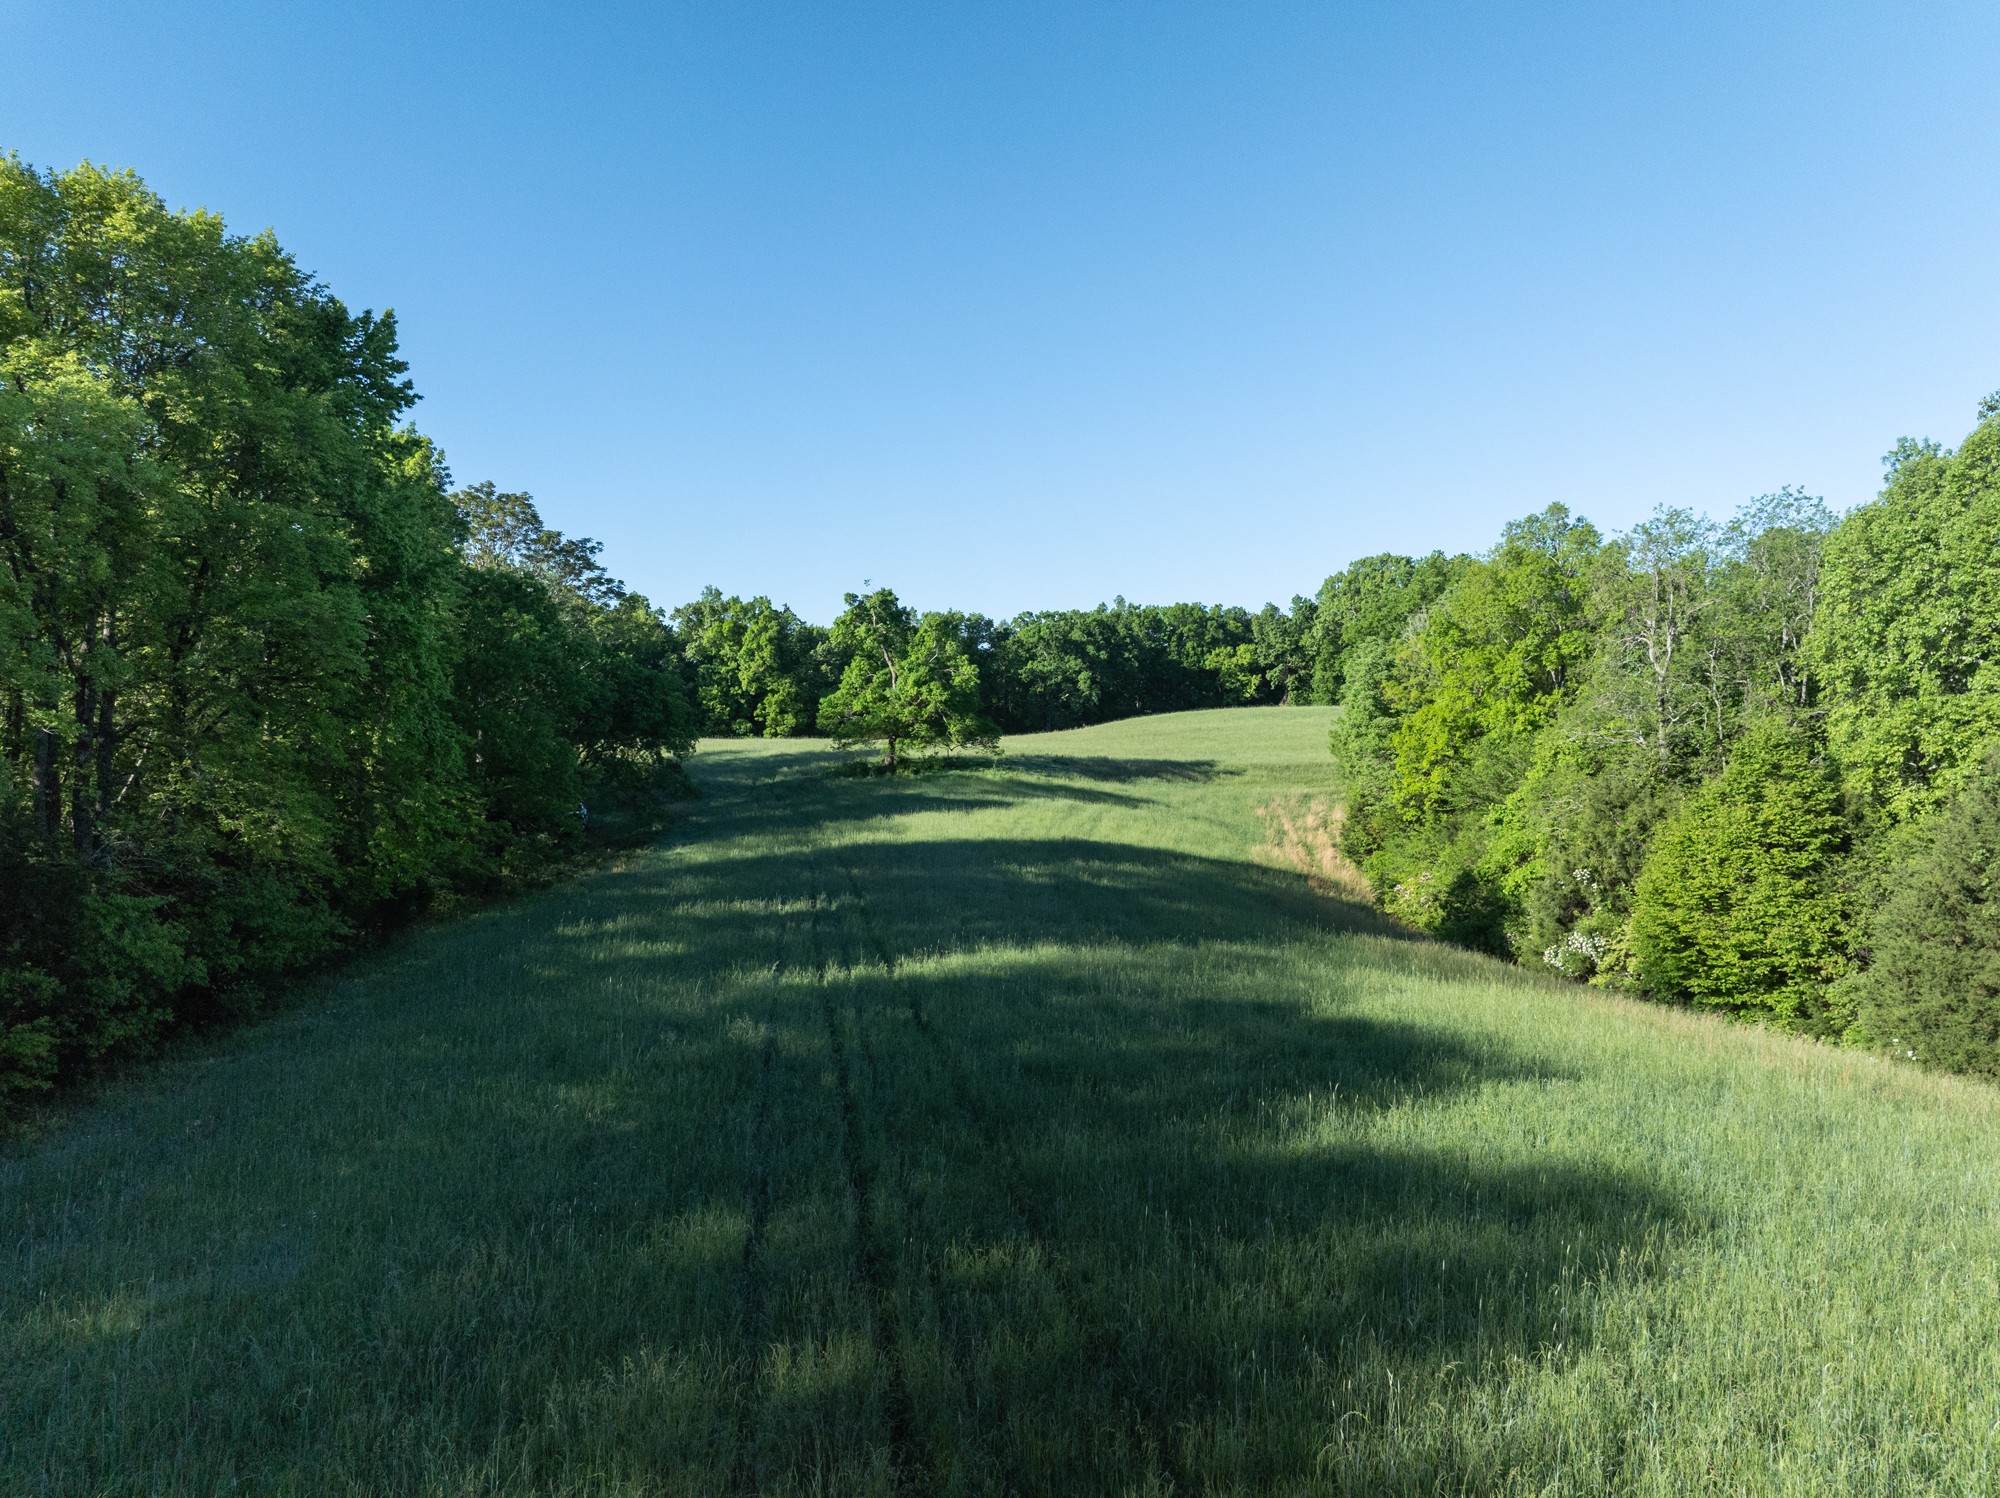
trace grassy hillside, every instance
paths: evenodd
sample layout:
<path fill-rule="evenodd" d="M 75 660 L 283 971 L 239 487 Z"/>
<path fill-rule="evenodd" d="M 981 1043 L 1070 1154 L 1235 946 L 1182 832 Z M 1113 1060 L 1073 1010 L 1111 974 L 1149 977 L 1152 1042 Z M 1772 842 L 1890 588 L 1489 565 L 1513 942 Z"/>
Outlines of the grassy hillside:
<path fill-rule="evenodd" d="M 661 848 L 533 900 L 403 943 L 288 1015 L 133 1078 L 18 1141 L 0 1163 L 0 1492 L 71 1494 L 1317 1492 L 1961 1492 L 2000 1485 L 2000 1126 L 1990 1089 L 1592 994 L 1395 934 L 1342 896 L 1321 710 L 1262 709 L 1161 718 L 1012 741 L 1002 768 L 886 778 L 831 774 L 848 757 L 794 743 L 705 744 L 693 768 L 707 795 Z"/>

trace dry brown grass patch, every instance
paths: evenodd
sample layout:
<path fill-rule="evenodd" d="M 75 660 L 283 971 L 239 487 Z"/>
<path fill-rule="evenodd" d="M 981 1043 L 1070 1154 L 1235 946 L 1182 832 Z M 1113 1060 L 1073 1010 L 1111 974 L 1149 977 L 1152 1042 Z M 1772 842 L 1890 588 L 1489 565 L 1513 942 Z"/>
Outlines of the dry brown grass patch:
<path fill-rule="evenodd" d="M 1258 809 L 1267 840 L 1253 851 L 1258 861 L 1295 870 L 1304 875 L 1315 892 L 1349 901 L 1373 905 L 1373 892 L 1364 874 L 1340 852 L 1344 808 L 1322 796 L 1296 795 L 1278 798 Z"/>

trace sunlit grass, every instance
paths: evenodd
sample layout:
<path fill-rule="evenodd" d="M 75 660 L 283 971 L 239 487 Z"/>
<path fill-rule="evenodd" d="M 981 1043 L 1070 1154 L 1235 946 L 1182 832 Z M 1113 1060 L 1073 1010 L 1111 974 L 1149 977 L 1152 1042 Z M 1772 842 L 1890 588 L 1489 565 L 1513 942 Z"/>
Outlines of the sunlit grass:
<path fill-rule="evenodd" d="M 662 848 L 538 897 L 402 943 L 274 1022 L 197 1049 L 50 1119 L 0 1163 L 0 1493 L 331 1494 L 1053 1492 L 1988 1492 L 2000 1483 L 2000 1127 L 1991 1090 L 1704 1019 L 1589 994 L 1402 935 L 1347 901 L 1312 847 L 1333 794 L 1323 711 L 1272 709 L 1169 717 L 1012 741 L 998 767 L 884 779 L 830 776 L 841 755 L 793 743 L 706 745 L 694 766 L 706 794 Z"/>

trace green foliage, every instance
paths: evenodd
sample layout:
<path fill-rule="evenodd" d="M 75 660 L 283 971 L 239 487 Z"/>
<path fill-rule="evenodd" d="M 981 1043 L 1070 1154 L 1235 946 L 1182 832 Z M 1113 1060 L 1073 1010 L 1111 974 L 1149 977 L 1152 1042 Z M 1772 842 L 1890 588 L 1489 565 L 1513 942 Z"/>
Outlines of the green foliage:
<path fill-rule="evenodd" d="M 1302 705 L 1319 701 L 1314 682 L 1317 605 L 1314 599 L 1294 595 L 1289 613 L 1269 603 L 1252 618 L 1249 660 L 1255 671 L 1239 673 L 1245 700 L 1273 699 L 1284 705 Z"/>
<path fill-rule="evenodd" d="M 828 735 L 882 746 L 889 767 L 910 751 L 994 746 L 1000 732 L 1068 729 L 1138 715 L 1255 704 L 1341 704 L 1330 739 L 1345 779 L 1344 845 L 1388 909 L 1421 930 L 1568 974 L 1830 1031 L 1845 1021 L 1825 994 L 1855 950 L 1852 890 L 1901 878 L 1891 850 L 1930 846 L 1928 828 L 2000 729 L 2000 414 L 1990 398 L 1960 449 L 1906 441 L 1892 453 L 1883 496 L 1842 520 L 1791 488 L 1754 501 L 1726 526 L 1668 507 L 1611 541 L 1559 504 L 1510 524 L 1485 556 L 1365 557 L 1284 608 L 1113 604 L 994 620 L 968 612 L 916 614 L 879 589 L 822 630 L 770 601 L 707 590 L 668 619 L 602 569 L 598 544 L 548 528 L 529 496 L 478 483 L 452 494 L 442 456 L 402 422 L 414 400 L 389 317 L 351 312 L 265 236 L 231 238 L 213 214 L 171 213 L 129 173 L 43 173 L 0 160 L 0 855 L 0 1093 L 33 1089 L 190 1019 L 247 1011 L 288 975 L 455 892 L 509 888 L 577 848 L 594 804 L 631 824 L 676 787 L 695 736 Z M 1926 968 L 1891 922 L 1877 939 L 1879 972 L 1844 985 L 1888 1014 L 1917 1014 Z M 1932 1039 L 1936 1056 L 1972 1057 L 1983 1042 Z"/>
<path fill-rule="evenodd" d="M 557 839 L 574 826 L 581 795 L 581 766 L 570 731 L 584 712 L 586 684 L 571 655 L 572 637 L 558 602 L 537 577 L 506 569 L 474 569 L 464 582 L 460 610 L 467 644 L 454 685 L 456 712 L 472 745 L 471 781 L 487 819 L 489 847 L 497 854 L 516 838 Z"/>
<path fill-rule="evenodd" d="M 1346 849 L 1367 871 L 1386 907 L 1413 925 L 1576 978 L 1619 985 L 1636 981 L 1631 924 L 1635 884 L 1663 820 L 1722 765 L 1750 723 L 1810 717 L 1815 689 L 1802 644 L 1817 592 L 1821 547 L 1832 520 L 1818 502 L 1789 490 L 1754 502 L 1724 528 L 1684 510 L 1663 509 L 1611 543 L 1558 508 L 1513 524 L 1491 556 L 1462 565 L 1451 588 L 1409 622 L 1395 645 L 1364 644 L 1345 658 L 1346 700 L 1333 745 L 1349 780 Z"/>
<path fill-rule="evenodd" d="M 1483 560 L 1372 558 L 1322 589 L 1320 619 L 1344 607 L 1343 637 L 1351 640 L 1339 661 L 1343 711 L 1332 742 L 1349 781 L 1344 850 L 1363 865 L 1387 910 L 1419 929 L 1494 953 L 1512 952 L 1520 940 L 1519 847 L 1507 824 L 1508 807 L 1537 751 L 1536 736 L 1570 700 L 1593 649 L 1587 614 L 1591 577 L 1604 547 L 1595 529 L 1558 506 L 1508 526 L 1501 545 Z"/>
<path fill-rule="evenodd" d="M 1918 930 L 1909 887 L 1947 889 L 1946 875 L 1888 863 L 1893 847 L 1933 847 L 1923 829 L 2000 731 L 2000 564 L 2000 418 L 1990 402 L 1958 451 L 1907 440 L 1894 451 L 1883 496 L 1837 523 L 1821 502 L 1790 488 L 1753 501 L 1723 527 L 1685 510 L 1663 509 L 1609 544 L 1558 508 L 1509 526 L 1497 550 L 1476 561 L 1368 558 L 1322 588 L 1311 625 L 1321 682 L 1338 682 L 1343 708 L 1332 742 L 1347 782 L 1346 851 L 1364 867 L 1383 905 L 1413 926 L 1589 981 L 1627 985 L 1828 1035 L 1848 1028 L 1859 994 L 1879 1006 L 1854 1035 L 1886 1026 L 1914 1050 L 1923 1003 L 1978 1014 L 1956 947 L 1882 935 L 1881 972 L 1837 980 L 1866 949 L 1854 922 L 1863 887 L 1896 892 L 1897 919 Z M 1941 1064 L 1973 1066 L 1980 1042 L 1970 1030 L 1951 1040 L 1924 1039 Z M 1415 603 L 1425 577 L 1449 580 Z"/>
<path fill-rule="evenodd" d="M 1722 537 L 1726 566 L 1719 581 L 1721 625 L 1712 632 L 1706 655 L 1723 669 L 1710 668 L 1711 690 L 1727 701 L 1734 685 L 1738 710 L 1752 717 L 1775 714 L 1794 718 L 1815 709 L 1819 694 L 1808 641 L 1822 595 L 1826 548 L 1837 521 L 1822 501 L 1790 487 L 1751 501 L 1728 526 Z"/>
<path fill-rule="evenodd" d="M 1054 730 L 1130 715 L 1145 701 L 1141 669 L 1134 659 L 1133 632 L 1126 630 L 1122 602 L 1117 614 L 1108 609 L 1023 614 L 1011 622 L 989 698 L 997 703 L 997 720 L 1013 731 Z"/>
<path fill-rule="evenodd" d="M 61 176 L 37 174 L 9 157 L 0 171 L 0 743 L 13 834 L 34 844 L 33 858 L 82 871 L 66 914 L 52 921 L 83 949 L 48 968 L 60 1066 L 144 1039 L 194 984 L 210 994 L 266 971 L 265 954 L 313 952 L 448 859 L 467 822 L 448 707 L 454 521 L 434 454 L 394 423 L 411 401 L 389 319 L 353 314 L 294 267 L 270 238 L 230 239 L 212 215 L 169 213 L 135 178 L 85 167 Z M 114 978 L 84 971 L 91 949 L 129 952 Z"/>
<path fill-rule="evenodd" d="M 1827 542 L 1820 604 L 1812 624 L 1809 658 L 1825 685 L 1828 738 L 1854 789 L 1897 821 L 1925 814 L 1947 797 L 2000 728 L 2000 554 L 1993 541 L 2000 528 L 2000 418 L 1988 416 L 1955 453 L 1907 440 L 1891 454 L 1889 481 L 1879 500 L 1849 515 Z"/>
<path fill-rule="evenodd" d="M 1006 732 L 1059 729 L 1147 714 L 1219 706 L 1311 700 L 1311 599 L 1297 598 L 1290 613 L 1270 605 L 1255 616 L 1242 609 L 1186 604 L 1147 606 L 1119 601 L 1090 610 L 1031 612 L 1001 623 L 976 614 L 945 611 L 938 628 L 952 635 L 978 672 L 980 713 Z M 814 731 L 821 706 L 852 657 L 823 630 L 761 597 L 746 602 L 711 589 L 673 615 L 706 734 L 784 736 Z"/>
<path fill-rule="evenodd" d="M 109 1055 L 141 1047 L 171 1023 L 252 1008 L 270 985 L 352 939 L 422 908 L 440 889 L 488 882 L 501 844 L 574 840 L 577 773 L 676 755 L 689 741 L 670 635 L 594 566 L 595 547 L 545 530 L 524 497 L 468 490 L 463 520 L 437 452 L 400 422 L 414 400 L 389 317 L 353 313 L 285 256 L 271 236 L 232 238 L 213 214 L 172 213 L 129 172 L 42 173 L 0 158 L 0 859 L 11 900 L 0 923 L 0 1092 L 36 1086 Z"/>
<path fill-rule="evenodd" d="M 1270 609 L 1260 625 L 1246 610 L 1193 604 L 1135 605 L 1120 599 L 1096 609 L 1026 613 L 993 631 L 991 653 L 981 662 L 989 713 L 1008 732 L 1043 731 L 1082 726 L 1128 716 L 1279 700 L 1303 672 L 1299 634 L 1289 619 Z"/>
<path fill-rule="evenodd" d="M 1761 725 L 1739 741 L 1723 774 L 1696 792 L 1663 826 L 1633 894 L 1632 941 L 1640 979 L 1650 991 L 1667 999 L 1767 1016 L 1790 1028 L 1837 1035 L 1845 1024 L 1839 1009 L 1829 1005 L 1829 988 L 1845 971 L 1851 936 L 1851 905 L 1839 875 L 1849 839 L 1835 776 L 1804 736 L 1774 722 Z"/>
<path fill-rule="evenodd" d="M 1303 632 L 1311 673 L 1311 700 L 1323 703 L 1341 702 L 1347 689 L 1348 677 L 1358 653 L 1393 647 L 1413 621 L 1445 594 L 1472 561 L 1467 556 L 1450 557 L 1435 550 L 1422 560 L 1387 553 L 1361 559 L 1326 579 L 1312 603 L 1310 618 Z M 1305 600 L 1295 600 L 1294 617 L 1306 611 L 1297 606 Z"/>
<path fill-rule="evenodd" d="M 483 483 L 450 494 L 442 456 L 401 423 L 413 401 L 390 318 L 351 312 L 264 236 L 232 238 L 213 214 L 172 214 L 130 173 L 39 173 L 8 157 L 0 168 L 0 815 L 17 920 L 0 933 L 10 957 L 0 1008 L 0 1091 L 37 1086 L 187 1020 L 246 1011 L 283 977 L 454 892 L 508 888 L 577 847 L 593 802 L 629 822 L 677 777 L 696 732 L 794 734 L 814 726 L 900 751 L 992 744 L 994 712 L 1077 719 L 1265 698 L 1299 673 L 1297 621 L 1187 605 L 1076 616 L 1014 631 L 974 615 L 884 616 L 888 654 L 850 618 L 836 640 L 768 602 L 706 595 L 679 613 L 680 633 L 602 570 L 596 543 L 548 528 L 527 496 Z M 1077 618 L 1109 620 L 1111 639 L 1068 628 Z"/>
<path fill-rule="evenodd" d="M 1711 754 L 1727 734 L 1716 715 L 1715 651 L 1703 649 L 1721 638 L 1710 628 L 1719 601 L 1713 584 L 1719 537 L 1713 524 L 1689 511 L 1663 508 L 1612 545 L 1595 569 L 1592 615 L 1603 641 L 1591 682 L 1594 716 L 1615 734 L 1649 749 L 1659 767 Z"/>
<path fill-rule="evenodd" d="M 626 595 L 622 584 L 608 575 L 597 560 L 602 545 L 588 538 L 571 538 L 545 526 L 531 496 L 515 492 L 502 493 L 487 480 L 458 491 L 452 497 L 465 530 L 464 555 L 473 568 L 487 572 L 506 570 L 535 579 L 554 597 L 576 606 L 613 606 Z"/>
<path fill-rule="evenodd" d="M 709 587 L 693 602 L 674 610 L 673 618 L 693 680 L 704 735 L 782 737 L 810 731 L 816 722 L 819 702 L 828 684 L 822 663 L 827 632 L 800 620 L 789 608 L 776 607 L 763 595 L 746 601 Z"/>
<path fill-rule="evenodd" d="M 628 591 L 597 564 L 598 543 L 548 530 L 528 495 L 497 493 L 490 482 L 454 494 L 465 531 L 461 610 L 465 639 L 453 701 L 457 718 L 472 746 L 472 779 L 485 810 L 485 831 L 499 871 L 515 872 L 581 831 L 578 805 L 600 790 L 627 790 L 692 748 L 696 719 L 682 680 L 681 654 L 671 630 L 642 596 Z"/>
<path fill-rule="evenodd" d="M 185 929 L 159 916 L 163 900 L 119 892 L 60 850 L 48 850 L 24 823 L 23 809 L 17 804 L 6 809 L 7 824 L 0 826 L 0 1110 L 14 1095 L 47 1089 L 64 1068 L 149 1043 L 171 1018 L 159 1001 L 192 978 Z"/>
<path fill-rule="evenodd" d="M 586 777 L 607 783 L 629 783 L 680 759 L 693 750 L 697 719 L 683 682 L 680 645 L 666 619 L 640 594 L 624 591 L 613 604 L 584 613 L 583 648 L 577 653 L 589 685 L 584 711 L 573 732 Z"/>
<path fill-rule="evenodd" d="M 1981 766 L 1892 869 L 1886 898 L 1869 925 L 1870 967 L 1852 984 L 1862 1030 L 1871 1042 L 1924 1064 L 2000 1078 L 2000 854 L 2000 753 L 1989 753 Z"/>
<path fill-rule="evenodd" d="M 1388 796 L 1405 820 L 1418 821 L 1465 808 L 1467 778 L 1459 773 L 1474 762 L 1474 747 L 1489 736 L 1512 738 L 1544 727 L 1570 695 L 1594 647 L 1586 613 L 1590 580 L 1603 545 L 1596 529 L 1555 504 L 1537 516 L 1510 523 L 1492 556 L 1467 566 L 1400 653 L 1384 692 L 1399 719 L 1390 744 L 1396 764 Z"/>
<path fill-rule="evenodd" d="M 894 769 L 903 750 L 998 748 L 999 730 L 981 714 L 980 673 L 966 646 L 963 616 L 930 613 L 920 618 L 885 587 L 867 595 L 846 594 L 846 610 L 831 628 L 830 647 L 846 661 L 837 686 L 820 702 L 819 726 L 841 746 L 881 742 L 887 767 Z"/>

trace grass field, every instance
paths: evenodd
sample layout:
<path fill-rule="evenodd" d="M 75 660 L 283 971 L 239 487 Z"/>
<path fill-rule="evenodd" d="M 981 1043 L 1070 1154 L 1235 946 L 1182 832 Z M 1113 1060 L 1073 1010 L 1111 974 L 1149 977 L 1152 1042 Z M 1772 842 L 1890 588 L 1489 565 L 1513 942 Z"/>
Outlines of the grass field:
<path fill-rule="evenodd" d="M 0 1158 L 0 1494 L 301 1494 L 1994 1492 L 2000 1484 L 2000 1122 L 1990 1089 L 1590 993 L 1396 934 L 1355 903 L 1327 841 L 1331 771 L 1321 710 L 1259 709 L 1169 717 L 1012 741 L 1000 768 L 881 778 L 832 774 L 849 757 L 795 743 L 704 745 L 692 768 L 705 793 L 662 846 L 541 896 L 402 942 L 270 1023 L 186 1051 L 45 1119 Z"/>

